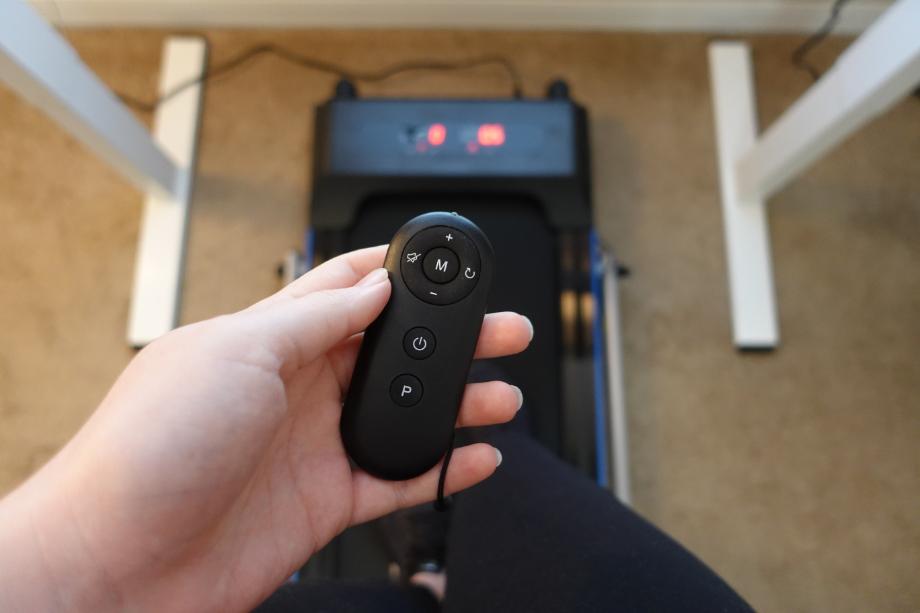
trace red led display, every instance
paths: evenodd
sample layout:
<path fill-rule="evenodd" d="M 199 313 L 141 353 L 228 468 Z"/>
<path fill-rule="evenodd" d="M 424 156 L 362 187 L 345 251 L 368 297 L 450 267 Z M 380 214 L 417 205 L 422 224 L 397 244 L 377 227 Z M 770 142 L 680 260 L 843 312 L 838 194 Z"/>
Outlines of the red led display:
<path fill-rule="evenodd" d="M 497 147 L 503 145 L 506 137 L 503 124 L 495 123 L 493 124 L 481 124 L 477 131 L 477 141 L 480 146 L 487 147 Z"/>
<path fill-rule="evenodd" d="M 430 125 L 427 132 L 427 141 L 432 146 L 440 146 L 446 141 L 447 130 L 444 124 L 438 123 Z"/>

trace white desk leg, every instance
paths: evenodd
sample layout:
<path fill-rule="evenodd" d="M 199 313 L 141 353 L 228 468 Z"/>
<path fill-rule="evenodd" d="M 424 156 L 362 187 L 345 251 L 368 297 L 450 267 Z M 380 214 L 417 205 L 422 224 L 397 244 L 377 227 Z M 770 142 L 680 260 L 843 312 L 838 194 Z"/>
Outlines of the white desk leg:
<path fill-rule="evenodd" d="M 714 42 L 709 45 L 709 61 L 716 127 L 723 221 L 728 270 L 734 344 L 741 349 L 771 349 L 777 345 L 779 337 L 768 228 L 764 199 L 740 198 L 734 164 L 755 143 L 757 128 L 750 51 L 746 44 L 738 42 Z"/>
<path fill-rule="evenodd" d="M 729 276 L 734 342 L 740 349 L 774 348 L 779 339 L 765 203 L 765 199 L 787 184 L 823 154 L 905 96 L 920 83 L 920 0 L 898 0 L 841 55 L 836 64 L 758 139 L 749 47 L 739 42 L 715 42 L 708 46 L 716 124 L 721 192 Z"/>
<path fill-rule="evenodd" d="M 767 198 L 800 174 L 822 155 L 878 115 L 909 94 L 920 82 L 920 0 L 900 0 L 893 4 L 855 41 L 840 56 L 831 69 L 764 132 L 757 142 L 737 158 L 737 182 L 740 193 L 745 196 Z"/>
<path fill-rule="evenodd" d="M 194 85 L 158 106 L 154 121 L 154 139 L 177 163 L 179 170 L 174 195 L 148 194 L 145 202 L 138 247 L 127 337 L 130 345 L 137 347 L 143 346 L 177 326 L 184 267 L 185 244 L 197 146 L 201 99 L 201 85 Z M 198 37 L 169 37 L 164 48 L 159 88 L 161 94 L 188 80 L 200 76 L 205 68 L 207 50 L 205 41 Z"/>
<path fill-rule="evenodd" d="M 157 108 L 153 138 L 131 113 L 82 61 L 67 41 L 24 0 L 0 0 L 0 79 L 31 103 L 53 118 L 76 138 L 107 161 L 147 194 L 138 248 L 127 342 L 140 347 L 176 326 L 182 277 L 185 239 L 200 111 L 200 86 L 190 87 Z M 159 92 L 165 92 L 183 81 L 201 75 L 205 65 L 206 45 L 202 38 L 172 37 L 165 45 Z"/>
<path fill-rule="evenodd" d="M 29 102 L 54 119 L 77 139 L 104 159 L 142 190 L 154 190 L 166 195 L 174 192 L 178 173 L 177 165 L 153 140 L 147 130 L 83 62 L 67 41 L 24 0 L 0 0 L 0 79 Z"/>

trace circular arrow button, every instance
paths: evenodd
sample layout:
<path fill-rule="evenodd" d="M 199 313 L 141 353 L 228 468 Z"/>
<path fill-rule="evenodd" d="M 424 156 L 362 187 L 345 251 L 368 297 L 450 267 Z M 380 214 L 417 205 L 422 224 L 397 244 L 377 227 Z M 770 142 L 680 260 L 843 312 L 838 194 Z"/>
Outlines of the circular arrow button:
<path fill-rule="evenodd" d="M 404 338 L 403 344 L 405 352 L 411 357 L 417 359 L 423 359 L 428 357 L 434 352 L 435 346 L 435 337 L 431 331 L 422 327 L 417 327 L 409 330 L 406 334 Z"/>

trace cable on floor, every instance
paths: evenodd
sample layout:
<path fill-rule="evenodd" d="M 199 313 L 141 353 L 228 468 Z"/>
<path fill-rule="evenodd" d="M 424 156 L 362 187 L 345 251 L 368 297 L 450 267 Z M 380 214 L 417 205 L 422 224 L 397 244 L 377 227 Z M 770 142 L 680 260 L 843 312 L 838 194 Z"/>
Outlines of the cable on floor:
<path fill-rule="evenodd" d="M 140 112 L 151 113 L 161 104 L 171 99 L 186 89 L 195 85 L 204 83 L 216 77 L 230 73 L 258 56 L 267 55 L 274 56 L 297 66 L 336 76 L 353 82 L 370 83 L 381 82 L 401 74 L 414 71 L 459 71 L 489 65 L 501 66 L 510 80 L 513 97 L 520 97 L 522 93 L 522 79 L 515 65 L 506 57 L 499 55 L 485 55 L 458 61 L 421 60 L 398 63 L 378 70 L 354 70 L 341 65 L 301 54 L 272 43 L 262 43 L 246 49 L 211 68 L 207 68 L 200 76 L 184 81 L 162 95 L 152 100 L 145 100 L 120 92 L 116 92 L 120 99 L 128 106 Z"/>
<path fill-rule="evenodd" d="M 830 35 L 838 22 L 841 12 L 844 7 L 850 0 L 834 0 L 828 17 L 819 29 L 810 36 L 793 51 L 791 58 L 793 65 L 809 73 L 815 82 L 821 77 L 821 71 L 808 61 L 808 57 L 809 53 Z"/>

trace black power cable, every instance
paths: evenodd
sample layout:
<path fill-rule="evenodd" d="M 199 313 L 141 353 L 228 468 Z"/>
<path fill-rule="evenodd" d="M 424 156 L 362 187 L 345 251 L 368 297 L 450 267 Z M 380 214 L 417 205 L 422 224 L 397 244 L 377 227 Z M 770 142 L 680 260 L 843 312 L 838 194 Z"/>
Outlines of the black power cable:
<path fill-rule="evenodd" d="M 146 101 L 127 94 L 116 92 L 121 100 L 128 106 L 144 113 L 154 112 L 158 105 L 174 97 L 188 88 L 230 72 L 260 55 L 272 55 L 295 65 L 352 81 L 367 83 L 381 82 L 400 74 L 412 71 L 458 71 L 488 65 L 497 65 L 503 68 L 511 81 L 513 97 L 520 97 L 522 92 L 522 80 L 516 67 L 508 58 L 498 55 L 486 55 L 458 61 L 445 61 L 425 60 L 404 62 L 378 70 L 365 71 L 355 70 L 333 63 L 303 55 L 272 43 L 262 43 L 249 48 L 223 62 L 205 70 L 200 76 L 184 81 L 154 100 Z"/>
<path fill-rule="evenodd" d="M 842 8 L 851 0 L 834 0 L 828 17 L 819 29 L 810 36 L 793 51 L 791 58 L 792 62 L 795 66 L 808 72 L 816 82 L 821 76 L 821 72 L 813 65 L 807 59 L 808 54 L 826 38 L 831 34 L 839 19 Z"/>
<path fill-rule="evenodd" d="M 793 51 L 791 58 L 793 65 L 809 73 L 813 80 L 817 81 L 822 75 L 821 71 L 807 60 L 808 54 L 831 34 L 837 23 L 844 7 L 851 0 L 834 0 L 828 17 L 819 29 L 810 36 Z M 920 99 L 920 87 L 914 91 L 914 96 Z"/>

